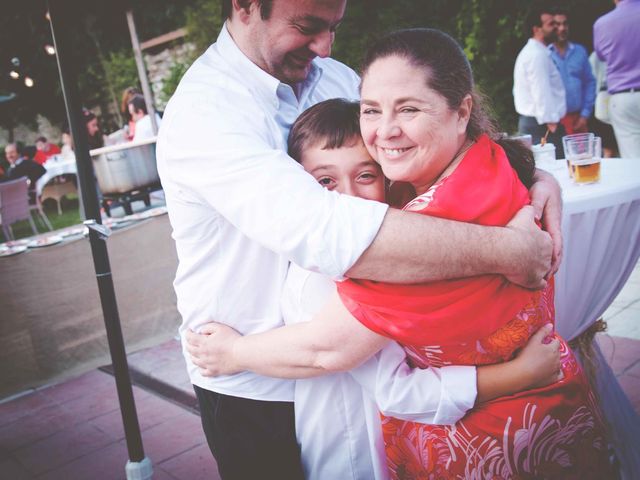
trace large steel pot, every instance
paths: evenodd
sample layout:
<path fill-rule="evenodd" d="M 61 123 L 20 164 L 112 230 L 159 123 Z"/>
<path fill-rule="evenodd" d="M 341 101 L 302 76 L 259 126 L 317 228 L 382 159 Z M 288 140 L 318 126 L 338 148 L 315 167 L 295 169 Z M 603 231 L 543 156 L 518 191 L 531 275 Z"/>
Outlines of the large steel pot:
<path fill-rule="evenodd" d="M 155 147 L 156 137 L 149 139 L 104 147 L 89 151 L 93 160 L 93 165 L 100 189 L 103 194 L 115 194 L 129 192 L 159 182 L 159 177 L 156 164 Z"/>

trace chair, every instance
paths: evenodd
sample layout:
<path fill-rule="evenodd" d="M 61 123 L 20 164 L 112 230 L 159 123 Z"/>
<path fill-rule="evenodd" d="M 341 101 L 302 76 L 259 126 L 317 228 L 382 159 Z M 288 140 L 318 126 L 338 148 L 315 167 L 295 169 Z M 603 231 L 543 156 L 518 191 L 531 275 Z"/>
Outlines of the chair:
<path fill-rule="evenodd" d="M 28 185 L 28 181 L 26 177 L 22 177 L 18 179 L 6 182 L 0 183 L 0 220 L 5 238 L 8 240 L 14 240 L 13 232 L 11 226 L 14 223 L 21 220 L 28 220 L 35 236 L 38 232 L 31 216 L 31 211 L 29 203 Z"/>

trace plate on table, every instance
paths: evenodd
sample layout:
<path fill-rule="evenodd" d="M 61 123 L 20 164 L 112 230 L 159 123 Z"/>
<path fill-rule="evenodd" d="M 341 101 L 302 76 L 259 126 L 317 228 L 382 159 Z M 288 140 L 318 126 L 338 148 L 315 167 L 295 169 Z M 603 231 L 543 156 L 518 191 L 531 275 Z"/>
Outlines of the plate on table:
<path fill-rule="evenodd" d="M 20 239 L 18 240 L 14 240 L 8 241 L 2 244 L 0 244 L 0 248 L 7 247 L 16 247 L 27 246 L 30 241 L 29 239 Z"/>
<path fill-rule="evenodd" d="M 162 215 L 167 214 L 167 208 L 165 207 L 160 207 L 151 209 L 143 211 L 139 215 L 143 218 L 149 218 Z"/>
<path fill-rule="evenodd" d="M 64 239 L 58 235 L 53 235 L 49 236 L 30 241 L 27 246 L 30 248 L 38 248 L 53 245 L 59 243 Z"/>
<path fill-rule="evenodd" d="M 84 226 L 75 226 L 77 227 L 70 228 L 59 232 L 59 236 L 63 237 L 64 238 L 78 235 L 83 234 L 86 227 Z"/>
<path fill-rule="evenodd" d="M 27 250 L 27 246 L 23 245 L 17 246 L 6 246 L 2 245 L 4 246 L 0 246 L 0 257 L 5 257 L 15 255 L 23 252 Z"/>

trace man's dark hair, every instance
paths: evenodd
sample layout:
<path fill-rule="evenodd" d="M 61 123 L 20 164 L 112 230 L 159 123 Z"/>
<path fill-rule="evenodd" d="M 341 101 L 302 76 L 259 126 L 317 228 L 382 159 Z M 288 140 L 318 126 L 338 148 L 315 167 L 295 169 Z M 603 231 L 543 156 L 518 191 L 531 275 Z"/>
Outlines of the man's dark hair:
<path fill-rule="evenodd" d="M 258 5 L 259 6 L 262 20 L 266 20 L 270 18 L 273 2 L 273 0 L 255 0 Z M 224 21 L 225 20 L 231 18 L 233 9 L 232 6 L 232 0 L 222 0 L 222 10 L 221 14 Z M 251 0 L 238 0 L 238 2 L 243 8 L 247 8 L 250 6 Z"/>
<path fill-rule="evenodd" d="M 143 114 L 148 114 L 146 103 L 144 96 L 140 95 L 135 95 L 129 100 L 128 104 L 133 106 L 135 112 L 142 111 L 145 113 Z"/>
<path fill-rule="evenodd" d="M 47 138 L 43 136 L 41 136 L 36 139 L 36 144 L 37 142 L 41 142 L 46 143 L 47 142 Z"/>
<path fill-rule="evenodd" d="M 537 2 L 533 4 L 533 5 L 526 20 L 525 25 L 527 37 L 531 37 L 533 34 L 533 27 L 542 27 L 542 22 L 541 18 L 543 14 L 548 14 L 552 15 L 556 13 L 557 8 L 549 3 L 547 2 Z"/>
<path fill-rule="evenodd" d="M 356 144 L 361 139 L 359 119 L 360 113 L 359 103 L 337 98 L 324 101 L 312 106 L 301 114 L 293 125 L 288 138 L 288 154 L 300 163 L 303 152 L 311 147 L 318 146 L 322 149 L 335 149 Z"/>
<path fill-rule="evenodd" d="M 5 146 L 5 149 L 10 146 L 12 146 L 15 148 L 18 155 L 20 157 L 24 155 L 24 145 L 20 142 L 11 142 Z"/>
<path fill-rule="evenodd" d="M 569 11 L 567 8 L 560 6 L 555 6 L 557 7 L 553 7 L 553 14 L 556 15 L 562 15 L 568 18 L 566 19 L 569 19 L 570 18 Z"/>

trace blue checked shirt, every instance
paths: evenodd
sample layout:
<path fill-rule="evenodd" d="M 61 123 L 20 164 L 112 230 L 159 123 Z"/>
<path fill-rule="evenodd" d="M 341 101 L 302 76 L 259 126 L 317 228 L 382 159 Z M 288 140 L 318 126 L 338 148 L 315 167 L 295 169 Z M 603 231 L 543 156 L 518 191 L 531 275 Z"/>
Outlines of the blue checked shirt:
<path fill-rule="evenodd" d="M 588 59 L 588 55 L 585 48 L 581 45 L 570 42 L 563 58 L 553 43 L 548 47 L 551 52 L 551 56 L 561 75 L 566 91 L 566 99 L 567 113 L 579 112 L 582 117 L 589 118 L 593 111 L 596 93 L 596 89 L 595 78 L 592 72 Z"/>

